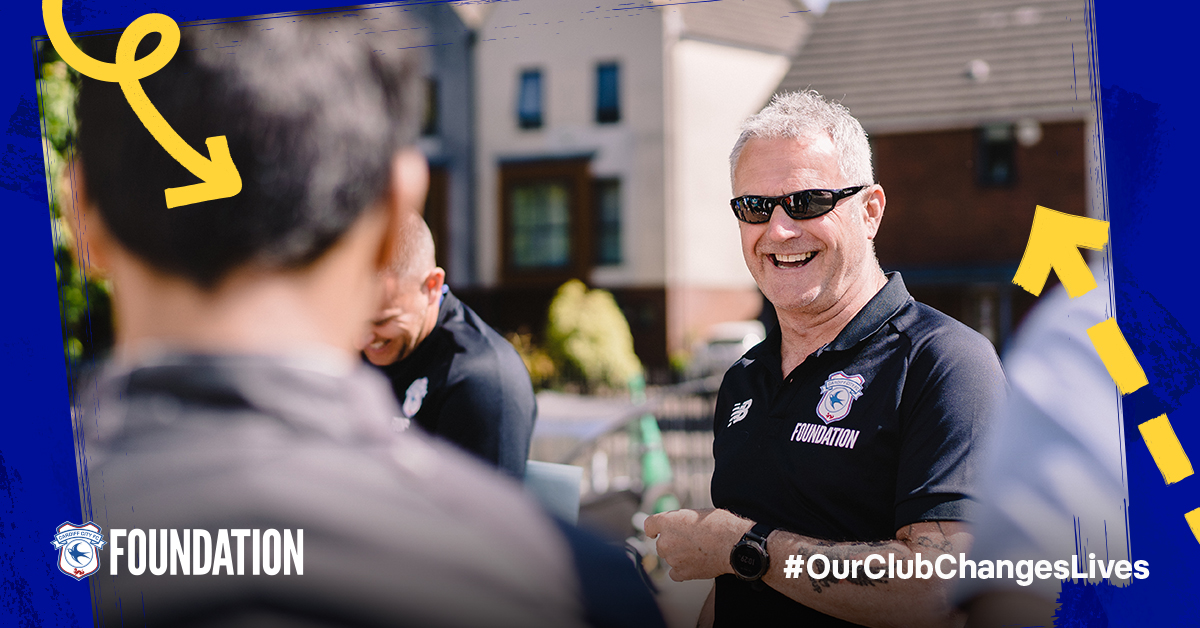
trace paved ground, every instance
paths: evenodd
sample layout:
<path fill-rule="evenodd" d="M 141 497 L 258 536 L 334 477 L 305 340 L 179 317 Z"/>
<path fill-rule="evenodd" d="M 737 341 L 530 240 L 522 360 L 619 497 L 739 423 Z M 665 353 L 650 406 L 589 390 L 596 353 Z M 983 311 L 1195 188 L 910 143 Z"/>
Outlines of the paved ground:
<path fill-rule="evenodd" d="M 648 409 L 648 405 L 639 406 L 622 397 L 593 397 L 544 391 L 538 394 L 538 416 L 533 441 L 532 459 L 558 462 L 579 444 L 592 441 Z M 674 582 L 663 572 L 656 572 L 652 578 L 659 590 L 657 598 L 669 628 L 694 628 L 701 608 L 712 586 L 712 580 Z"/>
<path fill-rule="evenodd" d="M 643 412 L 626 398 L 614 397 L 594 397 L 546 391 L 537 394 L 538 413 L 532 440 L 530 459 L 566 463 L 577 446 L 585 445 Z"/>

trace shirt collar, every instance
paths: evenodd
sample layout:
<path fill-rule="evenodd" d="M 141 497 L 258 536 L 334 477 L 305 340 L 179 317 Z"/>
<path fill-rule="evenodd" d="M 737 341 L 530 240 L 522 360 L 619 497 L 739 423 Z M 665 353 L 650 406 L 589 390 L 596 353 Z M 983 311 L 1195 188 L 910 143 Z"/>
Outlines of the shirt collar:
<path fill-rule="evenodd" d="M 850 349 L 879 330 L 898 313 L 902 306 L 912 300 L 899 272 L 887 273 L 887 283 L 855 316 L 842 330 L 833 341 L 816 351 L 813 355 L 819 355 L 828 350 L 842 351 Z M 753 359 L 763 356 L 772 356 L 778 362 L 781 351 L 781 332 L 779 326 L 774 325 L 762 343 L 747 353 L 746 357 Z"/>
<path fill-rule="evenodd" d="M 844 351 L 852 348 L 860 342 L 874 334 L 896 315 L 902 306 L 909 302 L 911 298 L 899 272 L 887 273 L 887 283 L 853 318 L 831 343 L 818 352 L 818 354 L 826 350 Z"/>
<path fill-rule="evenodd" d="M 452 293 L 447 285 L 443 284 L 442 293 L 439 299 L 439 314 L 435 328 L 442 327 L 447 321 L 458 309 L 459 301 L 456 296 Z"/>

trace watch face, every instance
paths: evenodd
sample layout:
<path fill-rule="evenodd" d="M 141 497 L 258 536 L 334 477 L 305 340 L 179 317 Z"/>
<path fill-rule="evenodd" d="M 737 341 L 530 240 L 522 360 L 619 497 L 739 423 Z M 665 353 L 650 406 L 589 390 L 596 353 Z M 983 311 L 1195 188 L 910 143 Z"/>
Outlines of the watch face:
<path fill-rule="evenodd" d="M 735 546 L 730 557 L 731 565 L 738 576 L 744 579 L 759 579 L 766 569 L 766 556 L 757 545 L 745 541 Z"/>

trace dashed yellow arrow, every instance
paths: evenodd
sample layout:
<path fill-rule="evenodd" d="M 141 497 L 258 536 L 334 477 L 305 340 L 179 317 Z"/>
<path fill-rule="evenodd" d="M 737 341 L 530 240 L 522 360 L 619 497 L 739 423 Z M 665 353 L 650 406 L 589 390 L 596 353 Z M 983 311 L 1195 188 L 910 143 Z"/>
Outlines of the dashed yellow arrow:
<path fill-rule="evenodd" d="M 1071 298 L 1083 295 L 1096 287 L 1096 282 L 1078 249 L 1080 247 L 1096 250 L 1102 249 L 1108 240 L 1108 222 L 1059 212 L 1037 205 L 1029 240 L 1013 282 L 1036 296 L 1040 295 L 1051 270 L 1055 271 Z"/>
<path fill-rule="evenodd" d="M 1087 333 L 1107 370 L 1117 386 L 1121 395 L 1129 394 L 1149 384 L 1147 377 L 1120 330 L 1114 318 L 1110 318 L 1088 329 Z"/>
<path fill-rule="evenodd" d="M 1170 423 L 1168 417 L 1164 414 L 1143 423 L 1137 426 L 1155 462 L 1168 485 L 1175 483 L 1193 474 L 1193 468 L 1189 459 Z"/>
<path fill-rule="evenodd" d="M 1097 284 L 1078 247 L 1101 250 L 1108 240 L 1108 222 L 1062 213 L 1037 205 L 1029 239 L 1019 267 L 1012 281 L 1036 296 L 1040 295 L 1051 270 L 1057 273 L 1070 298 L 1078 297 L 1096 288 Z M 1090 339 L 1122 396 L 1148 385 L 1147 377 L 1113 317 L 1086 330 Z M 1168 486 L 1194 474 L 1193 466 L 1165 414 L 1138 425 L 1139 432 Z M 1200 507 L 1185 514 L 1185 518 L 1196 539 L 1200 542 Z"/>
<path fill-rule="evenodd" d="M 172 157 L 203 182 L 197 184 L 165 190 L 166 205 L 170 208 L 233 196 L 241 192 L 242 182 L 231 156 L 225 136 L 209 137 L 206 141 L 210 158 L 205 157 L 191 147 L 174 131 L 145 94 L 139 80 L 158 71 L 168 63 L 178 50 L 180 35 L 178 26 L 170 17 L 160 14 L 143 15 L 130 24 L 119 40 L 115 64 L 96 60 L 79 49 L 69 37 L 62 16 L 62 0 L 43 0 L 43 18 L 51 42 L 62 59 L 79 72 L 96 80 L 118 83 L 135 113 L 152 135 Z M 151 33 L 158 33 L 162 39 L 153 51 L 141 59 L 136 59 L 136 49 L 141 40 Z"/>
<path fill-rule="evenodd" d="M 1197 540 L 1200 543 L 1200 507 L 1185 514 L 1185 519 Z"/>

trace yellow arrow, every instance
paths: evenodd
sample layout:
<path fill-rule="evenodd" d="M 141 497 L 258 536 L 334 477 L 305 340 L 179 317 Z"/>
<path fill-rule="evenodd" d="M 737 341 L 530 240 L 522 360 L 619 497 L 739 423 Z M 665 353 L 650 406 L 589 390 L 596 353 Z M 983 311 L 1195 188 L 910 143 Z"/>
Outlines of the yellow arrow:
<path fill-rule="evenodd" d="M 242 182 L 231 156 L 225 136 L 209 137 L 206 141 L 210 158 L 206 158 L 186 143 L 170 126 L 146 95 L 139 81 L 159 70 L 176 54 L 180 41 L 179 27 L 170 17 L 160 14 L 143 15 L 130 24 L 119 40 L 115 63 L 102 62 L 87 55 L 74 44 L 66 30 L 62 15 L 62 0 L 43 0 L 43 18 L 51 42 L 62 59 L 79 72 L 96 80 L 118 83 L 136 115 L 168 154 L 200 179 L 202 183 L 165 190 L 166 205 L 170 208 L 233 196 L 241 192 Z M 136 59 L 136 49 L 141 40 L 151 33 L 158 33 L 161 37 L 159 44 L 151 53 L 140 59 Z"/>
<path fill-rule="evenodd" d="M 1062 213 L 1037 205 L 1029 240 L 1013 282 L 1036 296 L 1040 294 L 1052 269 L 1056 272 L 1071 298 L 1085 294 L 1096 287 L 1096 283 L 1080 252 L 1079 247 L 1101 250 L 1108 240 L 1108 223 L 1104 221 Z"/>

